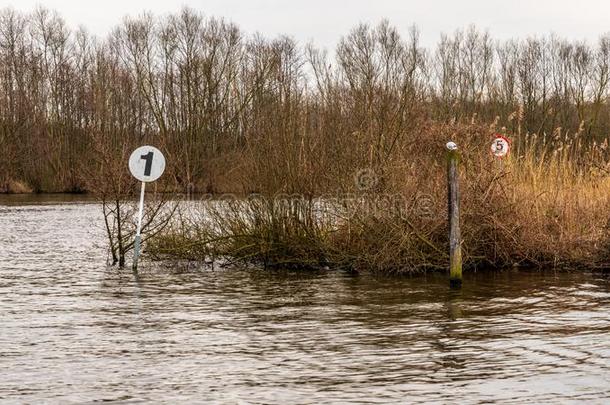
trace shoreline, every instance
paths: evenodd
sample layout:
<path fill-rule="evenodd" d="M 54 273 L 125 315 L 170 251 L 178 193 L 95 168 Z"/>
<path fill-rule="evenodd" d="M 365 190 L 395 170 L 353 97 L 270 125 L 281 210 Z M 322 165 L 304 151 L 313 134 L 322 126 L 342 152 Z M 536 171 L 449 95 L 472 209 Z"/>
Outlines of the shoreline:
<path fill-rule="evenodd" d="M 232 239 L 231 245 L 211 245 L 200 237 L 182 238 L 171 230 L 150 241 L 145 255 L 154 262 L 178 263 L 185 260 L 201 265 L 214 258 L 217 264 L 221 256 L 230 257 L 234 263 L 250 265 L 266 270 L 280 269 L 309 272 L 324 271 L 344 271 L 352 273 L 368 273 L 389 276 L 415 276 L 421 274 L 442 274 L 447 271 L 448 265 L 442 255 L 428 256 L 433 266 L 428 267 L 419 262 L 424 251 L 414 247 L 410 252 L 403 252 L 403 257 L 392 259 L 388 257 L 378 263 L 373 257 L 365 257 L 372 252 L 354 250 L 349 246 L 344 246 L 344 250 L 332 250 L 339 246 L 324 233 L 310 240 L 292 239 L 289 235 L 277 234 L 278 241 L 267 240 L 261 229 L 247 228 L 249 236 L 243 240 L 235 235 L 223 235 L 226 240 Z M 554 263 L 544 256 L 544 251 L 539 251 L 531 257 L 540 258 L 539 262 L 512 264 L 510 257 L 518 257 L 519 251 L 506 251 L 507 255 L 506 259 L 495 264 L 473 255 L 464 259 L 464 273 L 525 271 L 526 272 L 550 271 L 567 272 L 590 272 L 598 274 L 610 274 L 610 263 L 602 256 L 590 256 L 570 259 L 567 255 Z M 56 193 L 38 193 L 0 194 L 0 205 L 73 204 L 88 204 L 97 202 L 94 193 L 54 192 Z M 245 253 L 240 249 L 253 246 L 254 250 Z M 378 232 L 384 233 L 382 224 L 378 224 Z M 352 239 L 351 243 L 357 244 L 364 241 Z M 204 257 L 211 252 L 214 257 Z M 404 267 L 405 259 L 410 265 Z M 557 260 L 561 253 L 557 252 Z M 438 248 L 444 249 L 439 243 Z"/>

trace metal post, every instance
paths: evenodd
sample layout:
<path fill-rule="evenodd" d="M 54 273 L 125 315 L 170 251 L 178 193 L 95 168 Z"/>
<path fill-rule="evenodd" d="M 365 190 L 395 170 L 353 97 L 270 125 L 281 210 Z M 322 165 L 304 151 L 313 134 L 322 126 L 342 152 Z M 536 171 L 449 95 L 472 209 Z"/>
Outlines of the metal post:
<path fill-rule="evenodd" d="M 458 165 L 459 157 L 457 145 L 450 141 L 447 145 L 448 153 L 447 158 L 448 164 L 447 168 L 448 184 L 448 208 L 450 259 L 450 286 L 453 288 L 460 288 L 462 283 L 462 263 L 459 206 L 459 178 Z"/>
<path fill-rule="evenodd" d="M 141 189 L 139 205 L 139 209 L 137 226 L 135 240 L 134 245 L 134 249 L 133 270 L 136 271 L 137 269 L 139 255 L 140 251 L 141 243 L 141 230 L 144 204 L 145 186 L 145 182 L 141 182 Z"/>

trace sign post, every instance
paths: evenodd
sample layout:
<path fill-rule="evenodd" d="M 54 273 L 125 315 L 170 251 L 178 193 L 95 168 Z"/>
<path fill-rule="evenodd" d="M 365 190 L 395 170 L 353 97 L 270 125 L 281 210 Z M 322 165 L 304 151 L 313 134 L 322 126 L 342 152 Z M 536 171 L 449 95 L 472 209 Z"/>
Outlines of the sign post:
<path fill-rule="evenodd" d="M 152 182 L 156 180 L 163 174 L 165 167 L 165 159 L 162 153 L 156 148 L 152 146 L 143 146 L 136 149 L 131 155 L 129 159 L 129 168 L 132 175 L 141 182 L 141 187 L 139 205 L 138 217 L 134 247 L 133 270 L 136 271 L 141 247 L 141 231 L 144 207 L 145 185 L 148 182 Z"/>
<path fill-rule="evenodd" d="M 500 165 L 500 170 L 503 171 L 503 158 L 509 154 L 510 148 L 510 143 L 509 139 L 504 136 L 500 135 L 496 135 L 491 145 L 491 152 L 495 157 L 499 159 Z"/>

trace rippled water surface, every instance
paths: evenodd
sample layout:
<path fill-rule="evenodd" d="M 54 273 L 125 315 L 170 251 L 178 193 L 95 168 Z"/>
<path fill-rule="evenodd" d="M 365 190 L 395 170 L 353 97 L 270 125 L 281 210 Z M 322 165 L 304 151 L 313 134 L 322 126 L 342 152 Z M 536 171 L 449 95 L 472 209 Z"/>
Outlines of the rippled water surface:
<path fill-rule="evenodd" d="M 443 275 L 411 278 L 384 278 L 333 272 L 309 273 L 195 267 L 169 268 L 147 264 L 136 281 L 131 272 L 105 268 L 106 255 L 99 207 L 94 204 L 60 201 L 1 198 L 0 214 L 0 401 L 4 403 L 177 402 L 202 403 L 477 403 L 481 402 L 522 403 L 610 402 L 610 280 L 602 274 L 562 273 L 469 273 L 462 292 L 451 292 Z"/>

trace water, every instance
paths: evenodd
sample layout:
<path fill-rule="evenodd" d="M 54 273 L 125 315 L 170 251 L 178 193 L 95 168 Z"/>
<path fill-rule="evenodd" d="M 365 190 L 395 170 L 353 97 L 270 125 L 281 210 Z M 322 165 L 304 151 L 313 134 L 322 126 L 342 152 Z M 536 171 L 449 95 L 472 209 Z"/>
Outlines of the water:
<path fill-rule="evenodd" d="M 216 403 L 475 403 L 486 402 L 517 403 L 608 403 L 610 396 L 610 282 L 606 275 L 579 273 L 524 273 L 514 272 L 469 274 L 462 292 L 450 292 L 445 277 L 389 278 L 351 275 L 335 272 L 307 273 L 197 267 L 146 266 L 137 282 L 131 272 L 105 268 L 104 236 L 97 204 L 39 200 L 2 197 L 0 214 L 0 403 L 69 403 L 114 402 L 126 403 L 175 402 Z"/>

